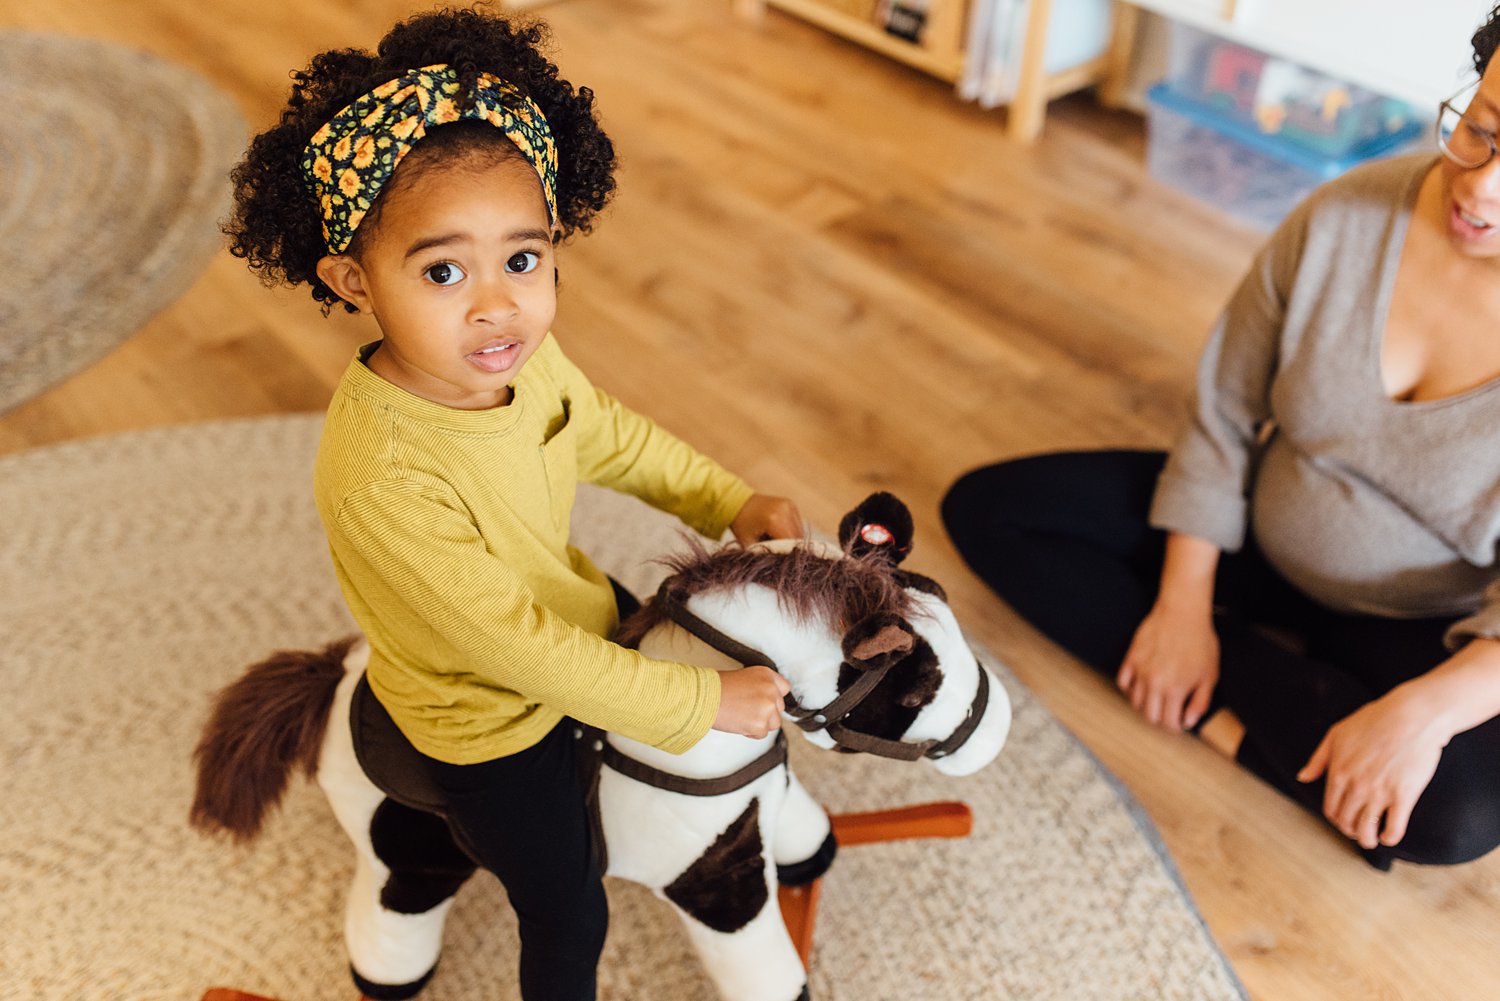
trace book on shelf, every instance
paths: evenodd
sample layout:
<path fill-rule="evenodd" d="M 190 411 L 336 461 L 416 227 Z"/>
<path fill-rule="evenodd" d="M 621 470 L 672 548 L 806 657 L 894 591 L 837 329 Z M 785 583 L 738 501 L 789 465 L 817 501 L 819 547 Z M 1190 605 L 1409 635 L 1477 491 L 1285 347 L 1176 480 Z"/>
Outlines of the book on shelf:
<path fill-rule="evenodd" d="M 964 67 L 957 86 L 959 96 L 988 108 L 1010 103 L 1016 96 L 1027 40 L 1031 0 L 971 0 L 966 37 Z M 1107 51 L 1112 15 L 1110 0 L 1052 0 L 1042 55 L 1042 72 L 1055 73 L 1088 63 Z"/>
<path fill-rule="evenodd" d="M 959 96 L 989 108 L 1010 102 L 1017 89 L 1025 39 L 1029 0 L 975 0 L 971 5 L 963 72 L 957 86 Z"/>

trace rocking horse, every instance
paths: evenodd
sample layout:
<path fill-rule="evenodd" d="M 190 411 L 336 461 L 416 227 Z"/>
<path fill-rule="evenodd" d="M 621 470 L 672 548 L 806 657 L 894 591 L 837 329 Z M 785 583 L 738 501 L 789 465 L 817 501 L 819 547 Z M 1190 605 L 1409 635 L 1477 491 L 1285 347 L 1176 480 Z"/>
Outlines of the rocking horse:
<path fill-rule="evenodd" d="M 996 757 L 1010 728 L 1010 705 L 1002 687 L 972 655 L 937 583 L 898 567 L 911 545 L 912 521 L 904 505 L 889 494 L 875 494 L 843 518 L 839 549 L 807 540 L 708 550 L 698 544 L 665 561 L 671 572 L 653 598 L 624 622 L 618 639 L 650 656 L 722 669 L 762 663 L 781 672 L 791 684 L 785 714 L 814 746 L 925 762 L 947 775 L 971 774 Z M 967 807 L 946 804 L 843 818 L 835 825 L 789 770 L 783 732 L 758 740 L 712 731 L 685 754 L 673 755 L 618 735 L 579 728 L 580 756 L 589 762 L 589 780 L 605 873 L 641 883 L 672 904 L 724 1001 L 794 1001 L 809 998 L 805 967 L 818 879 L 832 862 L 837 842 L 967 833 Z M 221 694 L 197 751 L 198 783 L 191 819 L 198 828 L 249 841 L 280 798 L 296 765 L 315 776 L 356 849 L 357 865 L 348 901 L 344 935 L 356 984 L 368 998 L 411 998 L 426 984 L 438 961 L 444 920 L 460 885 L 476 868 L 449 835 L 435 791 L 424 786 L 363 679 L 368 650 L 362 640 L 346 640 L 317 653 L 281 654 L 253 667 Z M 250 998 L 212 990 L 208 998 Z"/>

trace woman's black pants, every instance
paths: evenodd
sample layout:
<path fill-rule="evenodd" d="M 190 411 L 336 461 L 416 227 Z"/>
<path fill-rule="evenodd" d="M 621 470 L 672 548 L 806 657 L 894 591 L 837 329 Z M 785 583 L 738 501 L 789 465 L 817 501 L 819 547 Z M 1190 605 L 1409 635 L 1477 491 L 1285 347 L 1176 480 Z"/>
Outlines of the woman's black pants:
<path fill-rule="evenodd" d="M 1147 525 L 1147 510 L 1166 455 L 1158 452 L 1109 451 L 1050 454 L 1008 461 L 968 473 L 949 490 L 941 510 L 949 535 L 968 564 L 995 592 L 1046 636 L 1113 680 L 1137 628 L 1156 598 L 1166 534 Z M 1322 814 L 1323 782 L 1301 783 L 1295 778 L 1331 725 L 1400 684 L 1429 670 L 1449 656 L 1441 641 L 1450 619 L 1395 619 L 1335 612 L 1310 600 L 1270 568 L 1251 538 L 1240 552 L 1222 555 L 1213 600 L 1221 650 L 1220 679 L 1212 708 L 1228 706 L 1247 728 L 1238 758 L 1244 766 L 1315 813 Z M 1500 724 L 1500 717 L 1452 738 L 1433 779 L 1415 806 L 1406 835 L 1398 845 L 1363 853 L 1383 869 L 1395 858 L 1430 864 L 1453 864 L 1477 858 L 1500 844 Z"/>

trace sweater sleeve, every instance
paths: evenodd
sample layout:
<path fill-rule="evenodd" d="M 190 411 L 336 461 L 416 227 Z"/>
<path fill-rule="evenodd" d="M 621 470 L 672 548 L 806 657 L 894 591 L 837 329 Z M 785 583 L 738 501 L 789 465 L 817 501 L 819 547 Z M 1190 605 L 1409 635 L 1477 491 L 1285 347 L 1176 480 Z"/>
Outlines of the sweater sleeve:
<path fill-rule="evenodd" d="M 1237 551 L 1243 543 L 1248 517 L 1248 494 L 1255 443 L 1271 417 L 1270 392 L 1277 366 L 1285 312 L 1304 242 L 1308 206 L 1306 202 L 1285 221 L 1257 256 L 1215 325 L 1200 359 L 1188 420 L 1176 442 L 1159 479 L 1149 515 L 1152 526 L 1201 538 L 1226 551 Z"/>
<path fill-rule="evenodd" d="M 330 534 L 335 556 L 377 625 L 384 634 L 380 646 L 398 666 L 412 671 L 463 676 L 463 680 L 511 691 L 585 722 L 679 754 L 708 732 L 719 706 L 719 680 L 713 670 L 647 658 L 570 623 L 538 602 L 521 577 L 490 552 L 462 506 L 434 489 L 404 480 L 383 480 L 349 494 L 337 512 L 337 532 Z"/>
<path fill-rule="evenodd" d="M 570 405 L 570 421 L 581 422 L 577 448 L 580 479 L 636 496 L 652 506 L 674 515 L 707 538 L 718 539 L 754 492 L 744 480 L 597 387 L 558 349 L 550 362 Z"/>
<path fill-rule="evenodd" d="M 1444 638 L 1445 645 L 1451 650 L 1457 650 L 1474 638 L 1500 639 L 1500 578 L 1496 578 L 1486 587 L 1479 609 L 1472 614 L 1454 623 L 1446 632 Z"/>

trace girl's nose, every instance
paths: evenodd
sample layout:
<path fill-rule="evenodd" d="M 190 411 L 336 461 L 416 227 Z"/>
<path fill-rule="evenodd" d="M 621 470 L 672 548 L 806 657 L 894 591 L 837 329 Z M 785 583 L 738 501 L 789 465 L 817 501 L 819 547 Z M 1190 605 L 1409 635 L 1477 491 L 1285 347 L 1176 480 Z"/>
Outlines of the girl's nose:
<path fill-rule="evenodd" d="M 477 286 L 471 303 L 469 319 L 473 322 L 485 322 L 494 323 L 505 322 L 514 318 L 519 312 L 518 302 L 507 282 L 501 281 L 490 281 Z"/>

